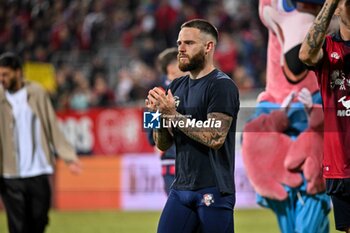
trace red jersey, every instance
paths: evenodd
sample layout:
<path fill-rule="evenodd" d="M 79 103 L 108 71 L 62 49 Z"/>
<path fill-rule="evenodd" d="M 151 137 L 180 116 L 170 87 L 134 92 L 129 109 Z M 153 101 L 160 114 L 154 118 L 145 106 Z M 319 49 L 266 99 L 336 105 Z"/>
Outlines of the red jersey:
<path fill-rule="evenodd" d="M 324 55 L 320 64 L 316 67 L 316 71 L 323 101 L 324 119 L 324 148 L 323 173 L 325 178 L 350 178 L 350 71 L 350 41 L 343 41 L 338 33 L 326 37 L 323 49 Z"/>

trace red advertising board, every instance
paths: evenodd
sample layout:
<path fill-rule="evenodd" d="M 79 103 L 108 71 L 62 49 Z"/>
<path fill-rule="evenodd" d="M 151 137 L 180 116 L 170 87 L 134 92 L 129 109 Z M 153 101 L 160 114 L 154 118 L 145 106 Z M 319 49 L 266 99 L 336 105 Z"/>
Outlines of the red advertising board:
<path fill-rule="evenodd" d="M 143 110 L 140 108 L 110 108 L 106 109 L 92 109 L 83 112 L 77 111 L 72 111 L 58 112 L 59 125 L 67 138 L 75 147 L 80 154 L 91 154 L 114 155 L 125 153 L 135 153 L 152 152 L 153 148 L 149 144 L 147 140 L 147 135 L 143 128 Z"/>

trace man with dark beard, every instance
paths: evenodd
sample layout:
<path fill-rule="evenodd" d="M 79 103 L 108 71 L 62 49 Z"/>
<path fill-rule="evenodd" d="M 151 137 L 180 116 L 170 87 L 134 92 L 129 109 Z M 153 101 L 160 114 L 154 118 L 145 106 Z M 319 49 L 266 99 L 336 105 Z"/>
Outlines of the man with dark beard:
<path fill-rule="evenodd" d="M 68 143 L 63 134 L 59 129 L 54 111 L 49 98 L 47 94 L 41 86 L 33 82 L 25 81 L 23 75 L 23 68 L 21 60 L 17 55 L 10 53 L 5 53 L 0 56 L 0 191 L 7 215 L 9 233 L 44 233 L 49 220 L 49 212 L 52 194 L 50 186 L 50 178 L 54 171 L 54 162 L 57 155 L 66 162 L 70 171 L 77 174 L 81 173 L 81 165 L 73 147 Z"/>
<path fill-rule="evenodd" d="M 157 147 L 161 150 L 167 150 L 175 141 L 176 149 L 176 170 L 175 179 L 167 202 L 162 213 L 158 227 L 158 233 L 190 233 L 198 229 L 203 232 L 230 233 L 234 232 L 233 219 L 233 210 L 235 202 L 234 169 L 235 140 L 236 122 L 239 109 L 239 95 L 237 87 L 229 77 L 215 67 L 213 63 L 213 55 L 218 39 L 217 29 L 207 21 L 196 19 L 183 23 L 177 39 L 179 69 L 190 73 L 173 81 L 166 92 L 159 88 L 150 89 L 146 102 L 147 108 L 161 115 L 161 128 L 154 131 L 154 139 Z"/>

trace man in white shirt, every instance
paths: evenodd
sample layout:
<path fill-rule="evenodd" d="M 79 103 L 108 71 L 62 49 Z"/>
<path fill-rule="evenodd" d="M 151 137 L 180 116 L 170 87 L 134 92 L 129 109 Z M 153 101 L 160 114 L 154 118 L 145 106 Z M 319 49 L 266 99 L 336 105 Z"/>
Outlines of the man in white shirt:
<path fill-rule="evenodd" d="M 11 53 L 5 53 L 0 56 L 0 108 L 0 191 L 5 207 L 7 215 L 9 229 L 10 233 L 43 233 L 48 223 L 48 216 L 51 200 L 51 190 L 49 180 L 49 176 L 53 174 L 55 157 L 56 154 L 68 163 L 70 170 L 74 173 L 78 173 L 82 170 L 79 161 L 74 149 L 66 140 L 58 127 L 56 117 L 49 98 L 47 94 L 39 84 L 23 81 L 22 63 L 19 57 Z"/>

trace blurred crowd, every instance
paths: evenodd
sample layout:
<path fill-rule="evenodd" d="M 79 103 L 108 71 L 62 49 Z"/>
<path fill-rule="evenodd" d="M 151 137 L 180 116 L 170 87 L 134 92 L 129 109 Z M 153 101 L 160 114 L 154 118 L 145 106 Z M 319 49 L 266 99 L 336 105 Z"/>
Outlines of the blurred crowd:
<path fill-rule="evenodd" d="M 264 78 L 266 55 L 266 31 L 261 24 L 258 15 L 258 0 L 96 0 L 1 0 L 0 5 L 0 52 L 10 51 L 19 53 L 25 61 L 45 62 L 53 64 L 55 68 L 55 80 L 58 87 L 51 94 L 56 110 L 76 109 L 82 110 L 92 107 L 123 106 L 143 102 L 147 92 L 151 87 L 161 84 L 160 74 L 155 61 L 157 56 L 164 48 L 176 46 L 177 34 L 182 23 L 188 20 L 196 18 L 205 18 L 214 24 L 220 32 L 220 40 L 215 54 L 217 66 L 234 80 L 242 91 L 264 86 Z"/>

